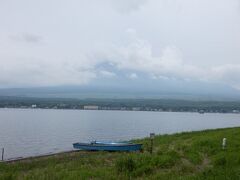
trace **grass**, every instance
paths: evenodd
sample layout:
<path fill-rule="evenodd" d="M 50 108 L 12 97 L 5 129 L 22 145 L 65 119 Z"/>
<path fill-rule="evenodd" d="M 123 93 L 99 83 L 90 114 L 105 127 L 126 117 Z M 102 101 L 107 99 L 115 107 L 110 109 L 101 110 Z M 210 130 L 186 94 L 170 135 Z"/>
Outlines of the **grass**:
<path fill-rule="evenodd" d="M 135 141 L 143 143 L 144 151 L 135 153 L 121 153 L 117 152 L 113 153 L 105 152 L 75 152 L 47 157 L 36 158 L 17 162 L 7 163 L 0 163 L 0 179 L 38 179 L 43 180 L 47 179 L 51 180 L 58 179 L 142 179 L 172 179 L 176 180 L 207 179 L 240 179 L 240 128 L 229 128 L 225 129 L 212 130 L 157 136 L 154 140 L 154 149 L 153 154 L 149 153 L 150 140 L 147 138 Z M 227 148 L 223 150 L 220 143 L 225 136 L 227 139 Z"/>

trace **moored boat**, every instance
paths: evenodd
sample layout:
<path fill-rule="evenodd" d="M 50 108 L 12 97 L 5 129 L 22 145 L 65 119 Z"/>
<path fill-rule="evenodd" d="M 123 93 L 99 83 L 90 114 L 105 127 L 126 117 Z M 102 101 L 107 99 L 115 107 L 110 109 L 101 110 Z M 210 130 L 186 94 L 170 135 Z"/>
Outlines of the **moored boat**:
<path fill-rule="evenodd" d="M 137 151 L 141 150 L 142 146 L 142 144 L 136 144 L 128 142 L 102 142 L 94 141 L 90 143 L 74 143 L 73 146 L 76 149 L 91 151 Z"/>

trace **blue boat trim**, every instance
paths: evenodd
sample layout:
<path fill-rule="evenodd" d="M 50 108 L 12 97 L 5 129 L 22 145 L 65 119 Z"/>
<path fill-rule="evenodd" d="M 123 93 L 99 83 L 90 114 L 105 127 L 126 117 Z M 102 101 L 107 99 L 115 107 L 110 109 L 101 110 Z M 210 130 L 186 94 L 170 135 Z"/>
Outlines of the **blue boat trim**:
<path fill-rule="evenodd" d="M 113 145 L 117 144 L 115 145 L 120 144 L 118 145 L 127 144 L 132 144 L 132 142 L 128 141 L 122 141 L 116 142 L 112 142 L 98 141 L 91 141 L 91 144 L 100 144 L 109 145 Z"/>
<path fill-rule="evenodd" d="M 123 143 L 90 143 L 74 143 L 73 146 L 74 148 L 83 150 L 92 151 L 138 151 L 142 149 L 142 144 Z"/>

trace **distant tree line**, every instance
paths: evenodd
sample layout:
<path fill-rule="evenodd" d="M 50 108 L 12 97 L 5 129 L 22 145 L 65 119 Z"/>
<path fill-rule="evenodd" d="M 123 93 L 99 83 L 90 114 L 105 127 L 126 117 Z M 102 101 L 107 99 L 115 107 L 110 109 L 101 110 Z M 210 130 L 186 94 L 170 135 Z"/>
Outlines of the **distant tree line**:
<path fill-rule="evenodd" d="M 162 99 L 78 99 L 56 98 L 41 98 L 19 97 L 0 97 L 0 108 L 30 108 L 34 107 L 38 108 L 59 109 L 83 109 L 87 105 L 94 105 L 99 107 L 99 109 L 110 110 L 129 110 L 152 111 L 165 111 L 188 112 L 196 112 L 200 111 L 209 112 L 219 112 L 223 113 L 232 112 L 236 112 L 236 113 L 240 111 L 240 101 L 196 101 L 184 100 Z"/>

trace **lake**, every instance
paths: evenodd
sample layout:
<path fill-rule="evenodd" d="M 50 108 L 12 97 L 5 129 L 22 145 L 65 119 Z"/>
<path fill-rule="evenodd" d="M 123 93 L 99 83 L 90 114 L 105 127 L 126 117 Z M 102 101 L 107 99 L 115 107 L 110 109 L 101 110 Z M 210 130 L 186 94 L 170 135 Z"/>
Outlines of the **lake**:
<path fill-rule="evenodd" d="M 179 132 L 230 127 L 240 126 L 240 114 L 227 114 L 207 113 L 203 114 L 195 113 L 165 112 L 122 111 L 111 111 L 61 110 L 39 109 L 0 109 L 0 148 L 5 147 L 5 159 L 12 158 L 34 156 L 49 153 L 71 150 L 73 142 L 86 142 L 94 140 L 103 140 L 108 141 L 127 140 L 149 136 L 149 132 L 154 132 L 157 134 L 169 134 Z"/>

